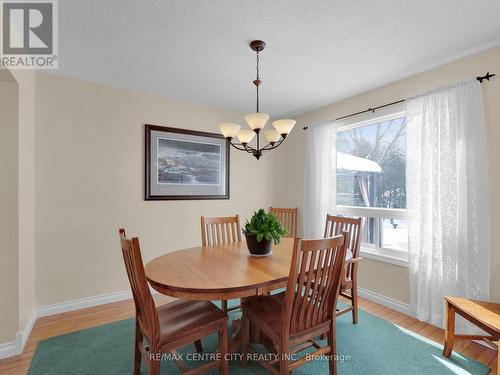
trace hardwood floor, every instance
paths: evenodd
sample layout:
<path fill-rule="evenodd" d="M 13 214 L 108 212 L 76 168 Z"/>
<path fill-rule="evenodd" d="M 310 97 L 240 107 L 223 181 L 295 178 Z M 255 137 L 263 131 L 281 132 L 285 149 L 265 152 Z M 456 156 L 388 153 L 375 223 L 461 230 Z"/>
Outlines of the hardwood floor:
<path fill-rule="evenodd" d="M 134 308 L 132 300 L 128 300 L 55 315 L 38 319 L 27 343 L 23 354 L 0 361 L 0 374 L 11 375 L 26 374 L 38 342 L 47 338 L 128 318 L 134 316 Z M 441 329 L 370 301 L 360 298 L 360 308 L 365 311 L 415 332 L 420 335 L 442 344 L 444 343 L 444 331 Z M 497 352 L 469 340 L 459 341 L 455 344 L 454 350 L 470 357 L 492 368 L 492 375 L 497 374 Z M 168 301 L 168 297 L 154 295 L 159 304 Z"/>

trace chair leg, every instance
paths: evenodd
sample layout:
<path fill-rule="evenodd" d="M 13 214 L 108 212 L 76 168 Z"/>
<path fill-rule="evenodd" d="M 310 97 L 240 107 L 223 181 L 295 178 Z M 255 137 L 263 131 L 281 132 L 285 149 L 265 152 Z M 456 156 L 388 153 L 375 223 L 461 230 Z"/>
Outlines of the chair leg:
<path fill-rule="evenodd" d="M 242 356 L 242 361 L 241 363 L 244 368 L 248 365 L 248 352 L 249 352 L 248 348 L 249 344 L 250 328 L 250 322 L 248 318 L 244 315 L 243 314 L 242 323 L 242 340 L 241 344 Z"/>
<path fill-rule="evenodd" d="M 153 359 L 151 362 L 150 373 L 148 374 L 153 375 L 160 375 L 160 371 L 161 361 L 155 360 Z"/>
<path fill-rule="evenodd" d="M 202 353 L 203 351 L 202 343 L 201 340 L 196 340 L 195 342 L 195 346 L 196 350 L 198 353 Z"/>
<path fill-rule="evenodd" d="M 151 357 L 150 361 L 149 362 L 150 366 L 149 367 L 149 375 L 160 375 L 161 360 L 157 360 L 158 357 L 162 357 L 160 353 L 162 352 L 158 349 L 156 349 L 156 350 L 152 348 L 150 353 Z"/>
<path fill-rule="evenodd" d="M 290 373 L 289 362 L 289 350 L 288 337 L 283 336 L 281 337 L 279 354 L 280 358 L 279 367 L 280 365 L 280 370 L 279 374 L 282 375 L 289 375 Z"/>
<path fill-rule="evenodd" d="M 357 282 L 355 277 L 353 281 L 351 293 L 352 301 L 352 305 L 353 309 L 352 312 L 353 324 L 357 324 L 358 322 L 358 297 Z"/>
<path fill-rule="evenodd" d="M 228 373 L 228 363 L 227 359 L 228 355 L 228 333 L 227 322 L 225 322 L 222 326 L 219 331 L 219 349 L 221 357 L 220 359 L 220 363 L 219 370 L 221 375 L 227 375 Z"/>
<path fill-rule="evenodd" d="M 336 362 L 335 358 L 336 354 L 336 322 L 334 317 L 332 321 L 330 329 L 327 335 L 328 337 L 328 344 L 331 348 L 330 352 L 329 365 L 329 371 L 330 375 L 336 375 L 337 373 Z"/>
<path fill-rule="evenodd" d="M 136 322 L 135 343 L 135 347 L 134 368 L 134 375 L 140 375 L 141 369 L 141 363 L 142 355 L 140 350 L 140 346 L 142 345 L 143 340 L 143 336 L 137 321 Z"/>

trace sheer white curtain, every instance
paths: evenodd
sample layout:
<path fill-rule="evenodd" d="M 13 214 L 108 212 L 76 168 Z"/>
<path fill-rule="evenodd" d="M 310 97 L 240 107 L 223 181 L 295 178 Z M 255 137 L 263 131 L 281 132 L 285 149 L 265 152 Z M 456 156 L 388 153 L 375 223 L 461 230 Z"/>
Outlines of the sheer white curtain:
<path fill-rule="evenodd" d="M 444 296 L 449 295 L 480 299 L 489 299 L 489 224 L 487 168 L 483 106 L 480 85 L 474 78 L 407 100 L 407 152 L 406 175 L 411 284 L 411 301 L 418 318 L 439 326 L 443 326 Z"/>
<path fill-rule="evenodd" d="M 305 238 L 319 238 L 323 237 L 325 221 L 327 213 L 333 214 L 335 212 L 336 200 L 336 126 L 335 122 L 329 122 L 327 123 L 310 126 L 307 133 L 305 168 L 304 199 L 303 220 L 304 234 Z"/>

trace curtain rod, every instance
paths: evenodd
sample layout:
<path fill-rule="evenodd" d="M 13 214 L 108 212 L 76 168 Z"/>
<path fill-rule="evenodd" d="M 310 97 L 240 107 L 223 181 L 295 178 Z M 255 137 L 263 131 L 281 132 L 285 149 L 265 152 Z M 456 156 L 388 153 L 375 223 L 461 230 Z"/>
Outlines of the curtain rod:
<path fill-rule="evenodd" d="M 370 112 L 374 113 L 376 110 L 390 106 L 405 102 L 406 99 L 402 99 L 397 101 L 396 101 L 371 108 L 361 111 L 346 115 L 341 117 L 335 118 L 335 122 L 336 121 L 348 118 L 362 114 Z M 475 78 L 481 83 L 485 80 L 489 81 L 492 77 L 496 76 L 496 74 L 488 72 L 487 73 L 487 74 L 483 76 L 479 76 Z M 304 125 L 303 130 L 307 130 L 309 127 Z"/>

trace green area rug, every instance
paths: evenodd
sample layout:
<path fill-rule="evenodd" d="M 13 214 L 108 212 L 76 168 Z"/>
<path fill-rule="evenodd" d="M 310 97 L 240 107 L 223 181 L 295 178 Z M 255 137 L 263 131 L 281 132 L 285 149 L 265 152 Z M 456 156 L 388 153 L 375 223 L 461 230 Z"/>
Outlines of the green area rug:
<path fill-rule="evenodd" d="M 338 355 L 344 357 L 344 361 L 338 363 L 339 374 L 368 374 L 372 375 L 409 374 L 429 375 L 448 374 L 488 374 L 488 368 L 478 362 L 455 353 L 449 360 L 441 356 L 442 346 L 411 332 L 360 310 L 358 325 L 351 324 L 351 314 L 345 314 L 337 320 L 337 337 Z M 84 375 L 95 375 L 132 374 L 133 363 L 134 319 L 125 320 L 43 340 L 38 345 L 29 371 L 29 375 Z M 293 374 L 328 374 L 328 361 L 318 360 L 294 370 Z M 250 362 L 248 368 L 242 368 L 237 360 L 230 362 L 230 374 L 268 374 L 261 366 L 254 362 Z M 217 347 L 217 337 L 213 335 L 203 340 L 204 352 L 215 352 Z M 178 374 L 179 370 L 173 361 L 165 360 L 162 365 L 162 374 Z M 196 351 L 193 344 L 178 351 L 185 356 Z M 188 362 L 188 367 L 195 367 L 202 362 Z M 231 319 L 239 317 L 239 312 L 231 312 Z M 143 374 L 148 373 L 143 363 Z M 218 374 L 217 369 L 209 374 Z"/>

